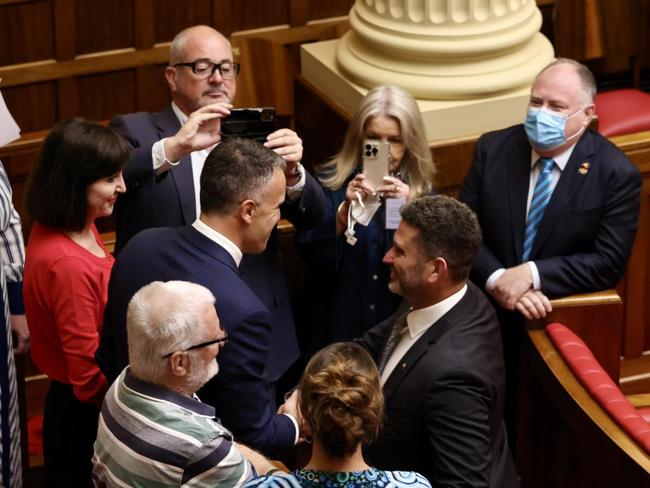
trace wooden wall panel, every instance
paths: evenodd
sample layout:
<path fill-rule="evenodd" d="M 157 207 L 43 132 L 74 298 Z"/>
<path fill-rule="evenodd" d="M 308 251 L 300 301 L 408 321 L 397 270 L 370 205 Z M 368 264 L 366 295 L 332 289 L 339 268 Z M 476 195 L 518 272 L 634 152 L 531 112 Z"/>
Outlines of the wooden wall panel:
<path fill-rule="evenodd" d="M 134 9 L 133 2 L 138 0 L 76 0 L 74 9 L 76 40 L 76 47 L 75 51 L 76 55 L 131 47 L 134 46 Z"/>
<path fill-rule="evenodd" d="M 165 42 L 170 42 L 176 34 L 185 28 L 199 24 L 203 24 L 212 25 L 212 6 L 210 0 L 186 0 L 182 1 L 174 0 L 155 0 L 154 5 L 154 38 L 156 43 Z"/>
<path fill-rule="evenodd" d="M 8 107 L 23 133 L 28 132 L 48 129 L 57 122 L 56 103 L 56 84 L 52 82 L 41 83 L 21 86 L 2 88 L 2 94 L 6 102 Z"/>
<path fill-rule="evenodd" d="M 134 112 L 136 108 L 135 79 L 135 70 L 125 70 L 115 72 L 79 77 L 76 81 L 76 94 L 78 102 L 78 114 L 88 119 L 98 121 L 109 119 L 117 114 Z"/>
<path fill-rule="evenodd" d="M 154 112 L 159 111 L 161 107 L 172 101 L 164 76 L 164 72 L 166 65 L 141 66 L 136 69 L 136 106 L 134 111 L 145 111 Z"/>
<path fill-rule="evenodd" d="M 0 5 L 0 66 L 54 58 L 54 52 L 52 16 L 53 16 L 51 0 L 40 1 L 11 5 Z"/>
<path fill-rule="evenodd" d="M 308 6 L 308 20 L 314 20 L 330 17 L 347 15 L 354 3 L 354 0 L 330 0 L 326 2 L 307 2 Z"/>
<path fill-rule="evenodd" d="M 242 4 L 236 0 L 229 0 L 234 4 L 231 10 L 232 20 L 232 31 L 238 31 L 285 24 L 289 24 L 289 5 L 287 0 L 247 0 L 245 8 L 242 8 Z"/>

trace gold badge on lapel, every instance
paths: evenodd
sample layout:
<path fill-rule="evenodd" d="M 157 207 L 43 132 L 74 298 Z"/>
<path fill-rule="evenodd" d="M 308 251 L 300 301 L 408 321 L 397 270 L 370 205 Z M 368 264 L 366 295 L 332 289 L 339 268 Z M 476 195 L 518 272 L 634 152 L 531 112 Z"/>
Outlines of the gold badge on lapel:
<path fill-rule="evenodd" d="M 586 175 L 589 171 L 590 165 L 591 164 L 587 162 L 583 162 L 581 166 L 578 170 L 581 175 Z"/>

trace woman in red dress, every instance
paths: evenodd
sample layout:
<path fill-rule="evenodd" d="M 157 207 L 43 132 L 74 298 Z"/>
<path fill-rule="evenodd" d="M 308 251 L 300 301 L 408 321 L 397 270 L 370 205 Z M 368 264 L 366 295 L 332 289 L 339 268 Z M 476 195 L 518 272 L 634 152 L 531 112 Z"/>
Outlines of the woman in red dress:
<path fill-rule="evenodd" d="M 104 245 L 94 224 L 96 218 L 110 216 L 119 194 L 125 191 L 122 170 L 129 156 L 129 148 L 123 139 L 112 130 L 79 118 L 64 120 L 54 127 L 45 140 L 38 160 L 31 173 L 26 196 L 26 209 L 34 221 L 27 246 L 24 279 L 24 299 L 27 318 L 32 340 L 32 357 L 35 363 L 51 380 L 45 403 L 43 431 L 45 471 L 47 486 L 91 486 L 91 461 L 100 405 L 109 385 L 97 366 L 94 356 L 99 340 L 110 274 L 114 259 Z"/>

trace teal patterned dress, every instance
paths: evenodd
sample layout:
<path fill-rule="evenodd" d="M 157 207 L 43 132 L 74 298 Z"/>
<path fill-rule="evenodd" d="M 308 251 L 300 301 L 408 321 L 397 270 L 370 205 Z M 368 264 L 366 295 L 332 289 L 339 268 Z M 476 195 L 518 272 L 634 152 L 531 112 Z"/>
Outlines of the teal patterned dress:
<path fill-rule="evenodd" d="M 383 471 L 372 467 L 364 471 L 346 472 L 337 472 L 317 471 L 303 468 L 290 473 L 259 477 L 247 483 L 244 488 L 294 488 L 301 487 L 334 488 L 390 487 L 431 488 L 430 484 L 425 477 L 417 473 L 408 471 Z"/>

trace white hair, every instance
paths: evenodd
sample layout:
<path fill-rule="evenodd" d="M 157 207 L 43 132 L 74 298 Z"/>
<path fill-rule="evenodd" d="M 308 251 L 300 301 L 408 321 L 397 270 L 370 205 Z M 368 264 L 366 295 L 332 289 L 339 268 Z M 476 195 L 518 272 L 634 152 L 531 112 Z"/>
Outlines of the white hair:
<path fill-rule="evenodd" d="M 213 294 L 204 286 L 182 281 L 155 281 L 143 287 L 132 297 L 127 309 L 127 322 L 129 365 L 132 373 L 142 380 L 160 385 L 165 372 L 163 356 L 171 352 L 187 349 L 201 340 L 203 333 L 201 326 L 202 315 L 206 305 L 212 305 L 216 302 Z"/>

